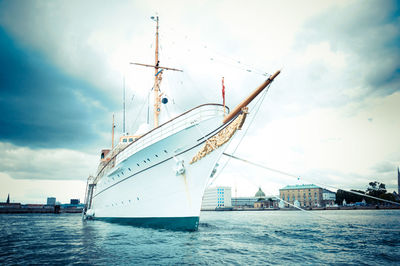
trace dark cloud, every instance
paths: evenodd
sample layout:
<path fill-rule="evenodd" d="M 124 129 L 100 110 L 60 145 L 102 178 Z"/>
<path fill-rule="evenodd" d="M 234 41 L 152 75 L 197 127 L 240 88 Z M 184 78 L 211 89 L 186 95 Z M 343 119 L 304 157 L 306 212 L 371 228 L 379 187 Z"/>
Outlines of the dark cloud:
<path fill-rule="evenodd" d="M 104 122 L 109 109 L 106 107 L 113 103 L 108 100 L 107 96 L 86 83 L 68 76 L 48 62 L 44 56 L 21 45 L 12 39 L 4 29 L 0 27 L 0 114 L 0 141 L 26 146 L 51 148 L 68 147 L 74 148 L 87 146 L 97 140 L 100 132 L 109 127 Z"/>
<path fill-rule="evenodd" d="M 334 7 L 308 21 L 305 26 L 305 30 L 298 35 L 297 42 L 298 47 L 306 47 L 312 43 L 329 42 L 331 49 L 335 52 L 341 52 L 347 56 L 346 63 L 346 73 L 339 78 L 342 80 L 348 80 L 352 82 L 354 87 L 362 87 L 365 91 L 365 95 L 388 95 L 400 89 L 400 6 L 398 1 L 385 1 L 384 3 L 377 1 L 369 1 L 361 4 L 357 2 L 347 5 Z"/>

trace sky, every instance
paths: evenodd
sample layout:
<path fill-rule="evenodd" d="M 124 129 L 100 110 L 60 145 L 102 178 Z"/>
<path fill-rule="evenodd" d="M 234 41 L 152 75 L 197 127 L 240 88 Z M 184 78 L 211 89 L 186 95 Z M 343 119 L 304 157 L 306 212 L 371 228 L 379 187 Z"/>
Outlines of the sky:
<path fill-rule="evenodd" d="M 47 197 L 54 196 L 61 202 L 68 202 L 72 197 L 83 200 L 87 177 L 96 171 L 101 149 L 111 146 L 112 114 L 116 114 L 116 135 L 122 135 L 122 104 L 124 83 L 126 91 L 126 129 L 132 134 L 146 121 L 148 96 L 153 84 L 153 70 L 129 64 L 133 62 L 154 64 L 155 22 L 149 17 L 158 15 L 160 19 L 160 65 L 182 69 L 184 72 L 167 72 L 163 74 L 162 91 L 169 101 L 162 111 L 161 121 L 165 121 L 184 111 L 204 103 L 221 103 L 221 77 L 225 79 L 227 105 L 233 108 L 255 88 L 278 69 L 282 71 L 263 98 L 259 96 L 250 106 L 250 113 L 244 127 L 232 141 L 226 152 L 256 163 L 298 176 L 294 178 L 226 158 L 219 162 L 216 179 L 211 181 L 211 186 L 231 186 L 233 196 L 253 196 L 260 186 L 266 194 L 277 195 L 279 189 L 286 185 L 314 183 L 333 190 L 337 188 L 365 190 L 371 180 L 385 183 L 388 191 L 397 190 L 397 168 L 400 163 L 400 3 L 395 1 L 160 1 L 0 1 L 0 113 L 0 148 L 2 155 L 0 162 L 0 201 L 5 201 L 9 192 L 11 201 L 26 203 L 45 203 Z"/>

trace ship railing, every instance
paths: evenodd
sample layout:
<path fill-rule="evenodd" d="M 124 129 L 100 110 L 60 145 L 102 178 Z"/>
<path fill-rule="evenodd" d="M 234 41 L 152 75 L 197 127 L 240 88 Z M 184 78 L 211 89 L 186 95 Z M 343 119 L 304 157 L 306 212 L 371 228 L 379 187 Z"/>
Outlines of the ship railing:
<path fill-rule="evenodd" d="M 178 132 L 186 128 L 196 125 L 201 122 L 218 116 L 223 117 L 223 107 L 219 105 L 203 105 L 188 112 L 156 128 L 136 141 L 131 144 L 121 152 L 117 156 L 116 161 L 116 165 L 127 159 L 131 155 L 153 144 Z"/>

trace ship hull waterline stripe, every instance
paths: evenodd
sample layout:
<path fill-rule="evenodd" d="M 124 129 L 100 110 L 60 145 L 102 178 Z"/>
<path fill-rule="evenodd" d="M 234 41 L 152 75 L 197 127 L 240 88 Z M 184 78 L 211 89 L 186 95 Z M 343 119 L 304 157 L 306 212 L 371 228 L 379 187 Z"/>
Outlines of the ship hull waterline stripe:
<path fill-rule="evenodd" d="M 207 141 L 208 140 L 205 140 L 201 142 L 186 150 L 181 152 L 162 161 L 146 168 L 135 173 L 115 183 L 99 192 L 91 198 L 93 198 L 93 199 L 98 195 L 105 191 L 122 182 L 136 175 L 148 170 L 149 169 L 165 162 L 174 158 L 174 156 L 178 156 L 192 149 L 193 149 Z M 210 137 L 210 138 L 216 135 L 217 134 L 226 127 L 230 125 L 234 120 L 233 118 L 229 123 L 224 124 L 224 127 L 222 128 L 217 132 L 211 136 Z M 209 135 L 211 134 L 208 134 L 205 136 Z M 212 131 L 215 132 L 215 131 L 216 130 Z"/>
<path fill-rule="evenodd" d="M 97 220 L 124 225 L 131 225 L 139 227 L 159 228 L 171 230 L 184 231 L 195 231 L 198 229 L 199 221 L 199 216 L 194 216 L 192 217 L 144 217 L 140 218 L 122 217 L 94 217 L 94 220 Z"/>

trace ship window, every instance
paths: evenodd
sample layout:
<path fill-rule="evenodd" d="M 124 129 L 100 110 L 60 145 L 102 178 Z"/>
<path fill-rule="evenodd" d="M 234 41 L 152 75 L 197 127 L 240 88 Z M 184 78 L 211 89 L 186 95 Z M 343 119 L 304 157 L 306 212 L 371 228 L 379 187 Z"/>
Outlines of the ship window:
<path fill-rule="evenodd" d="M 127 141 L 126 137 L 125 139 L 124 137 L 123 142 L 126 143 Z"/>
<path fill-rule="evenodd" d="M 139 197 L 137 197 L 137 200 L 139 200 Z"/>
<path fill-rule="evenodd" d="M 130 170 L 132 169 L 128 168 L 129 171 L 132 171 Z"/>
<path fill-rule="evenodd" d="M 150 163 L 150 159 L 148 158 L 147 159 Z"/>
<path fill-rule="evenodd" d="M 165 153 L 168 153 L 166 152 L 168 151 L 164 150 Z"/>
<path fill-rule="evenodd" d="M 146 160 L 144 160 L 144 163 L 146 163 Z"/>
<path fill-rule="evenodd" d="M 121 171 L 122 175 L 124 175 L 123 171 L 122 173 Z"/>
<path fill-rule="evenodd" d="M 133 138 L 129 138 L 129 142 L 133 142 Z"/>
<path fill-rule="evenodd" d="M 138 164 L 137 162 L 137 166 L 141 166 Z"/>
<path fill-rule="evenodd" d="M 158 157 L 157 153 L 155 156 L 156 157 Z"/>

